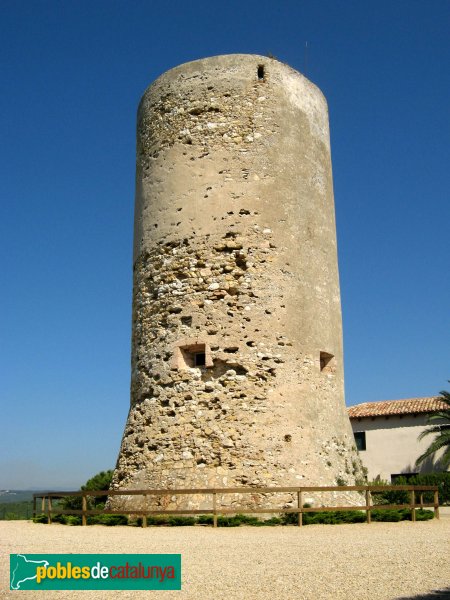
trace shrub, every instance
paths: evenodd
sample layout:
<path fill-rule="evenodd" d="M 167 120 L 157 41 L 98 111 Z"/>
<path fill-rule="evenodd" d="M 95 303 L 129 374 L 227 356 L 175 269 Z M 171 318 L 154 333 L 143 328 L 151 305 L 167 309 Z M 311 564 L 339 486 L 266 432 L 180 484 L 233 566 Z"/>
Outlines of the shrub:
<path fill-rule="evenodd" d="M 440 505 L 450 504 L 450 472 L 442 472 L 440 473 L 419 474 L 412 477 L 406 477 L 400 476 L 391 484 L 384 481 L 378 481 L 370 482 L 370 485 L 427 485 L 438 486 Z M 378 505 L 385 504 L 410 504 L 410 491 L 400 491 L 372 492 L 373 502 Z M 434 500 L 434 492 L 429 492 L 423 491 L 424 503 L 432 503 Z M 416 502 L 419 502 L 419 494 L 416 493 Z"/>
<path fill-rule="evenodd" d="M 67 520 L 67 519 L 66 515 L 58 514 L 52 514 L 52 516 L 51 518 L 54 523 L 66 524 Z"/>
<path fill-rule="evenodd" d="M 152 526 L 166 526 L 170 523 L 168 523 L 169 519 L 169 515 L 150 515 L 148 516 L 147 517 L 147 525 Z M 142 517 L 138 517 L 136 523 L 138 526 L 142 526 Z"/>
<path fill-rule="evenodd" d="M 213 515 L 199 515 L 197 518 L 197 523 L 203 525 L 212 525 L 213 523 Z"/>
<path fill-rule="evenodd" d="M 45 523 L 45 525 L 48 521 L 47 515 L 42 513 L 40 514 L 38 514 L 32 519 L 34 523 Z"/>
<path fill-rule="evenodd" d="M 88 480 L 85 485 L 81 486 L 81 490 L 108 490 L 111 484 L 113 473 L 112 469 L 107 471 L 102 471 L 97 474 Z M 91 505 L 96 508 L 101 506 L 103 507 L 107 500 L 107 496 L 92 496 L 90 500 Z"/>
<path fill-rule="evenodd" d="M 272 517 L 261 522 L 261 524 L 265 526 L 270 526 L 281 525 L 282 523 L 282 519 L 278 517 Z"/>
<path fill-rule="evenodd" d="M 116 514 L 99 514 L 101 515 L 96 515 L 88 518 L 88 524 L 99 524 L 109 526 L 124 525 L 128 525 L 128 518 L 126 515 Z"/>
<path fill-rule="evenodd" d="M 112 469 L 107 471 L 102 471 L 91 478 L 85 484 L 81 486 L 81 491 L 96 490 L 107 490 L 110 486 L 113 474 Z M 82 510 L 82 496 L 65 496 L 60 501 L 60 507 L 66 510 Z M 107 496 L 90 496 L 87 502 L 88 509 L 103 509 L 107 500 Z"/>
<path fill-rule="evenodd" d="M 429 520 L 434 518 L 434 511 L 430 510 L 420 509 L 416 511 L 416 520 L 418 521 L 422 521 Z"/>
<path fill-rule="evenodd" d="M 219 527 L 236 527 L 240 526 L 241 522 L 237 516 L 232 516 L 232 517 L 220 515 L 217 518 L 217 522 Z"/>
<path fill-rule="evenodd" d="M 77 526 L 81 525 L 82 521 L 81 517 L 76 515 L 65 515 L 65 521 L 67 525 L 73 526 Z"/>
<path fill-rule="evenodd" d="M 190 526 L 195 525 L 197 520 L 195 517 L 177 516 L 169 516 L 168 521 L 168 525 L 173 526 Z"/>
<path fill-rule="evenodd" d="M 404 520 L 411 520 L 411 512 L 409 509 L 391 510 L 372 510 L 372 520 L 377 521 L 381 521 L 396 522 Z M 430 510 L 416 509 L 416 521 L 422 521 L 429 520 L 434 518 L 434 512 Z"/>
<path fill-rule="evenodd" d="M 407 484 L 416 485 L 429 485 L 438 486 L 439 496 L 439 501 L 440 505 L 450 504 L 450 472 L 442 472 L 438 473 L 420 474 L 409 479 Z M 434 492 L 424 492 L 424 502 L 430 503 L 434 501 Z"/>
<path fill-rule="evenodd" d="M 411 477 L 397 477 L 391 484 L 386 481 L 371 481 L 369 485 L 434 485 L 438 486 L 439 494 L 439 504 L 442 505 L 450 504 L 450 473 L 425 473 Z M 411 492 L 400 490 L 398 492 L 394 491 L 390 492 L 372 492 L 373 503 L 378 505 L 383 504 L 409 504 L 411 500 Z M 423 491 L 423 502 L 430 503 L 434 501 L 434 492 L 429 492 Z M 416 495 L 416 502 L 420 501 L 418 492 Z"/>
<path fill-rule="evenodd" d="M 303 525 L 318 524 L 333 524 L 356 523 L 365 522 L 367 517 L 365 512 L 356 510 L 354 511 L 328 511 L 327 510 L 309 513 L 303 513 Z M 411 511 L 408 509 L 392 510 L 388 509 L 375 509 L 371 511 L 371 519 L 374 521 L 397 522 L 403 520 L 411 520 Z M 421 510 L 416 510 L 416 520 L 425 520 L 432 519 L 434 515 L 433 511 Z M 293 513 L 285 513 L 282 518 L 283 524 L 298 524 L 297 514 Z"/>
<path fill-rule="evenodd" d="M 303 517 L 303 523 L 307 525 L 310 524 L 336 524 L 349 523 L 364 522 L 366 518 L 365 514 L 359 511 L 322 511 L 315 513 L 305 513 Z"/>
<path fill-rule="evenodd" d="M 404 514 L 399 510 L 392 510 L 388 509 L 386 510 L 373 510 L 371 514 L 371 518 L 373 521 L 388 522 L 397 522 L 405 519 Z"/>
<path fill-rule="evenodd" d="M 388 505 L 395 504 L 393 505 L 410 504 L 410 492 L 401 490 L 398 491 L 382 491 L 378 492 L 374 491 L 371 492 L 372 498 L 373 505 Z M 379 480 L 377 481 L 369 482 L 369 485 L 374 486 L 384 486 L 393 485 L 385 481 Z M 405 478 L 401 477 L 394 483 L 401 485 L 407 485 L 408 483 Z"/>

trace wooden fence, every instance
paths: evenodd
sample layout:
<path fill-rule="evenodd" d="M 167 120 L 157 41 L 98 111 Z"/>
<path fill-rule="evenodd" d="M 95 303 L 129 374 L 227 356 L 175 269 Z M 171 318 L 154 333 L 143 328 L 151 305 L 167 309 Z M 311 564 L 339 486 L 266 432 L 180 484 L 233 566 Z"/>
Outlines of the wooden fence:
<path fill-rule="evenodd" d="M 52 515 L 58 514 L 81 515 L 82 525 L 87 525 L 87 516 L 102 514 L 124 514 L 142 517 L 142 526 L 147 527 L 147 515 L 178 515 L 213 514 L 213 526 L 217 527 L 217 515 L 234 514 L 252 514 L 256 513 L 267 514 L 298 513 L 298 526 L 303 525 L 303 514 L 308 512 L 329 511 L 365 511 L 367 523 L 371 523 L 371 512 L 375 509 L 379 510 L 396 509 L 411 509 L 411 520 L 416 521 L 416 508 L 434 508 L 435 518 L 439 519 L 439 499 L 437 486 L 413 486 L 403 485 L 387 486 L 366 486 L 304 487 L 269 487 L 253 488 L 247 487 L 229 488 L 144 490 L 105 490 L 95 491 L 91 490 L 68 492 L 45 491 L 33 494 L 33 517 L 36 516 L 37 501 L 41 499 L 41 513 L 46 514 L 48 523 L 52 523 Z M 143 496 L 145 501 L 146 496 L 211 495 L 211 508 L 207 509 L 137 510 L 88 509 L 88 497 L 103 496 Z M 255 508 L 241 507 L 225 508 L 218 504 L 218 497 L 229 494 L 273 494 L 276 493 L 289 493 L 297 495 L 297 508 Z M 304 506 L 304 494 L 314 492 L 351 492 L 349 491 L 361 492 L 365 497 L 365 504 L 361 506 L 328 506 L 316 507 Z M 410 500 L 409 504 L 374 505 L 372 501 L 372 494 L 386 491 L 393 492 L 406 491 L 410 492 Z M 82 497 L 82 510 L 71 509 L 61 509 L 53 504 L 53 500 L 65 497 Z M 434 501 L 430 503 L 424 503 L 424 492 L 434 492 Z M 415 502 L 419 493 L 419 503 Z"/>

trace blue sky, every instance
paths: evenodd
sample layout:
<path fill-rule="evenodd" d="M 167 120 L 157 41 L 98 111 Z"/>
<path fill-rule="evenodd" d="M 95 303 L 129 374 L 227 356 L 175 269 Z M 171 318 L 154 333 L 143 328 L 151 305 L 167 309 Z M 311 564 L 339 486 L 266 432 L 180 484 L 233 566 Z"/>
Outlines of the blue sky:
<path fill-rule="evenodd" d="M 445 388 L 450 377 L 449 317 L 450 129 L 450 5 L 447 0 L 309 1 L 174 2 L 81 0 L 77 1 L 3 0 L 0 7 L 0 165 L 0 231 L 2 284 L 0 314 L 0 488 L 76 488 L 92 474 L 114 466 L 127 414 L 129 401 L 133 215 L 136 108 L 143 91 L 159 74 L 181 63 L 211 55 L 231 53 L 272 54 L 302 72 L 321 88 L 329 103 L 343 314 L 347 405 L 366 401 L 433 395 Z"/>

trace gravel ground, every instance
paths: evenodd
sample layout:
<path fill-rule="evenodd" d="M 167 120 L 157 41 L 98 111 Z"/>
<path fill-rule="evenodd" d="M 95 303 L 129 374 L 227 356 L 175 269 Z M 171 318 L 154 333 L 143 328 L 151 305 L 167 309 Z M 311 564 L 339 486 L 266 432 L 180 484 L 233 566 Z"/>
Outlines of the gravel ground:
<path fill-rule="evenodd" d="M 450 518 L 446 516 L 439 521 L 335 525 L 318 525 L 302 527 L 238 528 L 183 527 L 157 528 L 106 527 L 102 526 L 72 527 L 55 524 L 50 526 L 21 521 L 0 521 L 0 600 L 18 598 L 24 600 L 37 596 L 43 600 L 95 600 L 117 600 L 146 598 L 208 600 L 302 600 L 343 599 L 374 600 L 414 598 L 427 599 L 450 598 Z M 114 591 L 45 592 L 9 591 L 9 553 L 182 553 L 182 592 Z M 431 590 L 445 590 L 438 593 Z"/>

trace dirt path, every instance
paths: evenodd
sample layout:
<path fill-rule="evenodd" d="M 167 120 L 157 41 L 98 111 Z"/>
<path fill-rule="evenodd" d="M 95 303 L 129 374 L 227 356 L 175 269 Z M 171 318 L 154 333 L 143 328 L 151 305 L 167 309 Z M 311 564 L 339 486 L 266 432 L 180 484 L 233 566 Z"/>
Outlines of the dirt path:
<path fill-rule="evenodd" d="M 450 598 L 450 518 L 444 518 L 439 521 L 337 525 L 319 525 L 303 527 L 227 528 L 192 527 L 152 528 L 144 529 L 128 527 L 71 527 L 55 524 L 50 526 L 21 521 L 0 521 L 0 599 L 19 598 L 23 600 L 36 597 L 45 600 L 88 599 L 114 600 L 147 598 L 207 600 L 316 600 L 329 599 L 388 600 L 417 597 L 423 599 Z M 71 592 L 45 592 L 9 591 L 9 553 L 182 553 L 182 592 L 87 591 Z M 446 593 L 428 595 L 429 591 L 447 589 Z"/>

